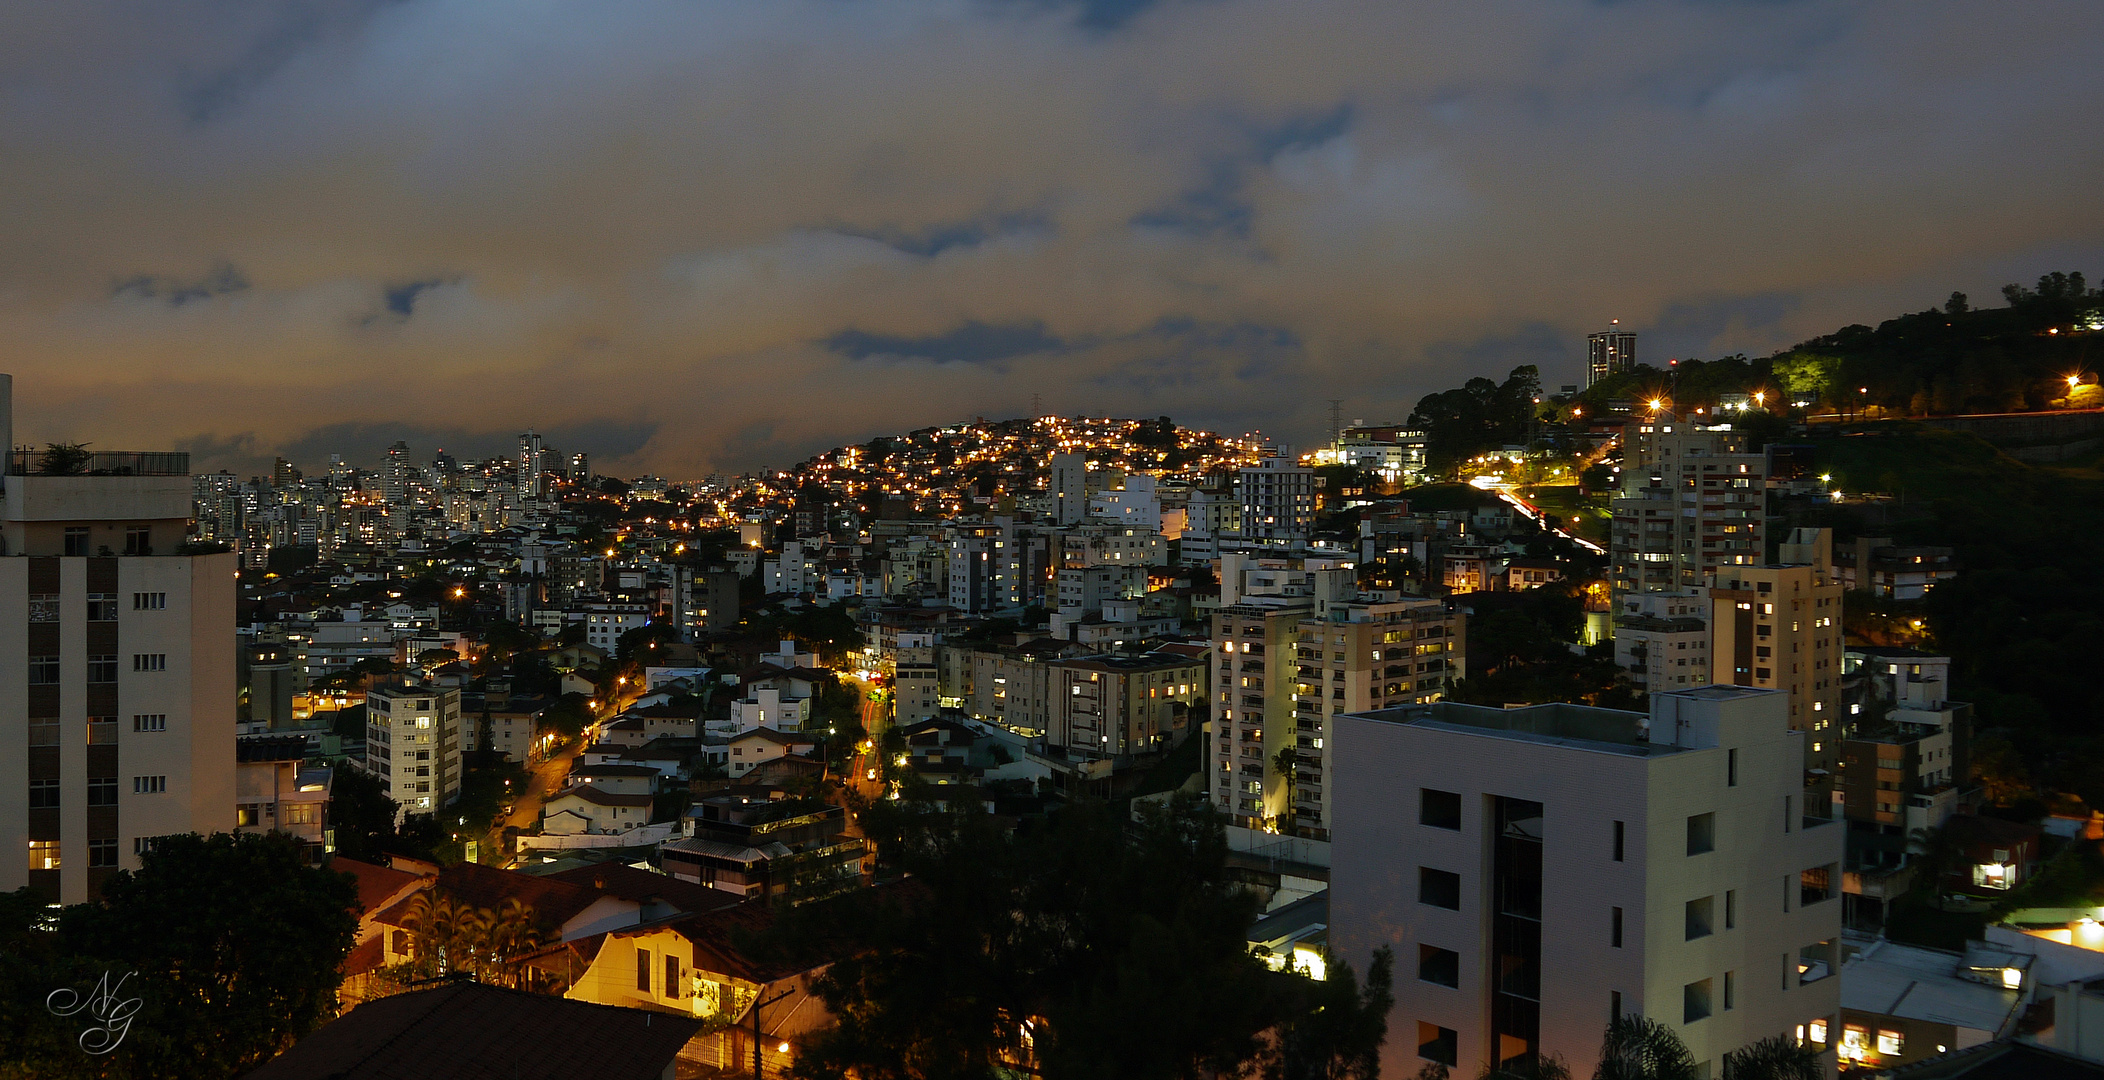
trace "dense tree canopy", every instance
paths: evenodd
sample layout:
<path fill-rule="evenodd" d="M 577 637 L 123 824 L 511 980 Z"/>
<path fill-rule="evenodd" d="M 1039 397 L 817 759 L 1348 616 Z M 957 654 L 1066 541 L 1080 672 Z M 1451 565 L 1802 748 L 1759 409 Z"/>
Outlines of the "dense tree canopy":
<path fill-rule="evenodd" d="M 1426 433 L 1428 462 L 1434 470 L 1445 472 L 1472 456 L 1510 444 L 1525 444 L 1531 436 L 1540 389 L 1538 368 L 1530 365 L 1515 368 L 1501 384 L 1485 378 L 1472 378 L 1460 388 L 1427 395 L 1419 401 L 1408 422 L 1410 426 Z"/>
<path fill-rule="evenodd" d="M 1370 1061 L 1385 1032 L 1387 963 L 1374 964 L 1365 990 L 1342 980 L 1329 989 L 1296 975 L 1274 972 L 1248 953 L 1244 937 L 1257 901 L 1228 876 L 1221 825 L 1201 800 L 1183 797 L 1133 823 L 1108 805 L 1074 806 L 1007 836 L 984 814 L 954 816 L 912 799 L 871 807 L 862 820 L 888 865 L 913 874 L 903 887 L 873 890 L 797 910 L 781 924 L 781 942 L 854 942 L 856 954 L 834 964 L 818 987 L 841 1024 L 797 1060 L 797 1075 L 810 1077 L 983 1078 L 1034 1052 L 1045 1077 L 1184 1077 L 1264 1059 L 1263 1030 L 1284 1021 L 1292 1026 L 1290 1076 L 1353 1076 L 1335 1064 Z"/>

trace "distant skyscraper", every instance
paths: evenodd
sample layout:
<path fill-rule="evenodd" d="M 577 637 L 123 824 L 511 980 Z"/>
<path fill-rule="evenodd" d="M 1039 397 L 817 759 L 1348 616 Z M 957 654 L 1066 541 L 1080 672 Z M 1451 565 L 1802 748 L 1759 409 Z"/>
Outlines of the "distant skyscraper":
<path fill-rule="evenodd" d="M 541 436 L 530 430 L 519 436 L 518 473 L 518 483 L 519 493 L 522 498 L 539 499 L 545 494 L 545 472 L 544 451 Z"/>
<path fill-rule="evenodd" d="M 1087 517 L 1086 462 L 1082 455 L 1065 453 L 1053 455 L 1050 462 L 1052 495 L 1054 499 L 1055 523 L 1062 526 L 1080 524 Z"/>
<path fill-rule="evenodd" d="M 1618 320 L 1612 320 L 1610 329 L 1588 335 L 1588 372 L 1586 386 L 1590 386 L 1609 376 L 1633 369 L 1636 363 L 1636 337 L 1635 333 L 1619 331 Z"/>

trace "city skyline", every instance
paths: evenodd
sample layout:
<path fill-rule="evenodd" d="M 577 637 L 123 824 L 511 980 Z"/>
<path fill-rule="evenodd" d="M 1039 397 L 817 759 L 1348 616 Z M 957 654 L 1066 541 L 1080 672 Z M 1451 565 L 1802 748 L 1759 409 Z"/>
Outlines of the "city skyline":
<path fill-rule="evenodd" d="M 316 5 L 255 13 L 120 17 L 83 7 L 40 12 L 9 36 L 2 143 L 26 213 L 0 224 L 0 329 L 23 387 L 23 441 L 107 438 L 190 450 L 201 470 L 371 453 L 392 442 L 487 457 L 530 426 L 610 473 L 686 475 L 776 467 L 880 433 L 1031 412 L 1146 417 L 1312 445 L 1328 428 L 1328 399 L 1345 398 L 1347 418 L 1398 422 L 1420 396 L 1480 371 L 1538 363 L 1546 386 L 1583 382 L 1584 335 L 1620 318 L 1651 358 L 1767 352 L 1832 328 L 1938 304 L 1955 287 L 1980 300 L 2055 265 L 2095 266 L 2104 219 L 2076 190 L 2101 162 L 2079 131 L 2093 7 L 1978 15 L 1949 6 L 1576 6 L 1506 11 L 1093 1 L 1085 4 L 775 5 L 755 9 L 629 8 L 574 26 L 565 13 L 462 4 Z"/>

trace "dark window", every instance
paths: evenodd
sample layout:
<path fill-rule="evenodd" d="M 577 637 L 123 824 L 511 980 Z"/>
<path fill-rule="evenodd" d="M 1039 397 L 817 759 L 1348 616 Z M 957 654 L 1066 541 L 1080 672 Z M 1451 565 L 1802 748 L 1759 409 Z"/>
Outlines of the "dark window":
<path fill-rule="evenodd" d="M 29 783 L 29 809 L 55 809 L 60 807 L 60 781 L 56 779 L 31 779 Z"/>
<path fill-rule="evenodd" d="M 1738 777 L 1738 751 L 1730 748 L 1727 753 L 1727 786 L 1736 786 Z"/>
<path fill-rule="evenodd" d="M 114 837 L 102 839 L 90 839 L 88 843 L 90 868 L 108 868 L 117 866 L 117 841 Z"/>
<path fill-rule="evenodd" d="M 1613 861 L 1624 861 L 1625 841 L 1625 822 L 1617 820 L 1612 823 L 1612 855 Z"/>
<path fill-rule="evenodd" d="M 1420 866 L 1420 902 L 1427 905 L 1453 910 L 1460 910 L 1460 878 L 1458 874 Z"/>
<path fill-rule="evenodd" d="M 1684 986 L 1684 1016 L 1683 1023 L 1691 1023 L 1711 1016 L 1711 980 L 1705 979 Z"/>
<path fill-rule="evenodd" d="M 118 662 L 115 654 L 109 655 L 89 655 L 87 666 L 87 681 L 91 683 L 115 683 L 118 679 Z"/>
<path fill-rule="evenodd" d="M 1691 856 L 1713 851 L 1715 844 L 1715 813 L 1704 813 L 1687 818 L 1687 830 L 1686 853 Z"/>
<path fill-rule="evenodd" d="M 1623 908 L 1618 906 L 1611 908 L 1611 946 L 1617 948 L 1623 947 Z"/>
<path fill-rule="evenodd" d="M 63 554 L 68 557 L 83 557 L 89 555 L 89 529 L 85 527 L 65 527 L 63 535 Z"/>
<path fill-rule="evenodd" d="M 1722 999 L 1722 1008 L 1728 1011 L 1734 1008 L 1735 986 L 1735 973 L 1728 971 L 1723 974 Z"/>
<path fill-rule="evenodd" d="M 133 610 L 164 610 L 166 606 L 166 592 L 143 592 L 134 594 Z"/>
<path fill-rule="evenodd" d="M 153 775 L 151 776 L 134 776 L 134 794 L 142 794 L 166 793 L 166 775 Z"/>
<path fill-rule="evenodd" d="M 134 664 L 133 671 L 138 672 L 157 672 L 166 670 L 166 654 L 134 654 Z"/>
<path fill-rule="evenodd" d="M 1450 1067 L 1458 1063 L 1458 1035 L 1456 1031 L 1419 1021 L 1418 1028 L 1418 1053 L 1421 1058 Z"/>
<path fill-rule="evenodd" d="M 636 989 L 647 993 L 651 988 L 651 955 L 648 950 L 636 949 Z"/>
<path fill-rule="evenodd" d="M 100 622 L 115 621 L 117 617 L 116 595 L 108 593 L 90 593 L 87 598 L 87 620 L 91 622 Z"/>
<path fill-rule="evenodd" d="M 134 714 L 134 732 L 158 732 L 166 730 L 167 719 L 165 714 Z"/>
<path fill-rule="evenodd" d="M 1420 962 L 1418 978 L 1422 981 L 1448 987 L 1458 987 L 1458 977 L 1459 957 L 1457 952 L 1421 944 L 1419 948 Z"/>
<path fill-rule="evenodd" d="M 118 788 L 118 781 L 115 776 L 109 777 L 89 777 L 87 783 L 87 805 L 92 806 L 113 806 L 117 804 Z"/>
<path fill-rule="evenodd" d="M 1692 941 L 1713 934 L 1713 919 L 1714 897 L 1705 897 L 1695 900 L 1688 901 L 1685 906 L 1685 940 Z"/>
<path fill-rule="evenodd" d="M 1800 906 L 1807 906 L 1830 899 L 1834 894 L 1833 885 L 1834 867 L 1830 865 L 1811 868 L 1802 871 L 1800 875 Z"/>
<path fill-rule="evenodd" d="M 1728 890 L 1725 895 L 1724 929 L 1735 929 L 1736 915 L 1736 890 Z"/>
<path fill-rule="evenodd" d="M 664 986 L 664 995 L 676 999 L 682 997 L 681 988 L 681 963 L 679 957 L 667 954 L 664 958 L 665 977 Z"/>
<path fill-rule="evenodd" d="M 126 527 L 124 555 L 148 555 L 152 553 L 150 527 L 138 526 Z"/>
<path fill-rule="evenodd" d="M 1461 828 L 1461 797 L 1458 793 L 1429 789 L 1421 789 L 1421 825 L 1457 831 Z"/>
<path fill-rule="evenodd" d="M 29 656 L 28 665 L 28 684 L 33 685 L 54 685 L 60 682 L 61 668 L 60 657 L 56 655 Z"/>

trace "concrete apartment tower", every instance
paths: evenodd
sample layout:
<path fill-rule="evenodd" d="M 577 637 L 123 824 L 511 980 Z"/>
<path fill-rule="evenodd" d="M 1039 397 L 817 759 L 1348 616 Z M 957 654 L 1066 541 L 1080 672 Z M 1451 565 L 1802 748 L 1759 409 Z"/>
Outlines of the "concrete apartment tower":
<path fill-rule="evenodd" d="M 1766 562 L 1765 454 L 1747 451 L 1746 436 L 1730 429 L 1687 422 L 1666 411 L 1635 418 L 1624 428 L 1621 488 L 1612 501 L 1610 584 L 1617 598 L 1632 592 L 1669 592 L 1699 588 L 1716 570 Z"/>
<path fill-rule="evenodd" d="M 1050 486 L 1053 499 L 1055 524 L 1062 526 L 1078 525 L 1086 520 L 1088 511 L 1086 461 L 1082 455 L 1069 453 L 1054 454 L 1050 460 Z"/>
<path fill-rule="evenodd" d="M 1314 474 L 1311 468 L 1299 466 L 1289 457 L 1280 456 L 1264 459 L 1256 465 L 1240 469 L 1237 474 L 1236 493 L 1240 508 L 1240 535 L 1244 541 L 1254 545 L 1288 547 L 1306 542 L 1314 522 Z"/>
<path fill-rule="evenodd" d="M 1712 683 L 1785 690 L 1790 728 L 1807 734 L 1804 746 L 1807 789 L 1830 802 L 1811 812 L 1829 815 L 1842 759 L 1844 685 L 1843 590 L 1831 559 L 1831 530 L 1798 528 L 1780 546 L 1776 563 L 1719 569 L 1710 581 Z"/>
<path fill-rule="evenodd" d="M 519 435 L 519 451 L 517 465 L 517 479 L 518 493 L 521 500 L 539 500 L 546 494 L 545 482 L 546 462 L 542 437 L 532 430 Z"/>
<path fill-rule="evenodd" d="M 1771 1035 L 1790 1033 L 1829 1052 L 1838 1033 L 1843 825 L 1803 815 L 1802 734 L 1788 727 L 1786 695 L 1775 690 L 1713 686 L 1653 694 L 1650 715 L 1558 704 L 1504 710 L 1443 702 L 1346 716 L 1337 721 L 1330 924 L 1333 960 L 1363 970 L 1375 948 L 1390 946 L 1398 968 L 1381 1073 L 1403 1078 L 1436 1061 L 1460 1077 L 1534 1053 L 1560 1056 L 1574 1076 L 1591 1075 L 1609 1019 L 1633 1013 L 1664 1023 L 1686 1043 L 1704 1076 L 1721 1076 L 1724 1054 Z"/>
<path fill-rule="evenodd" d="M 1465 669 L 1465 615 L 1440 600 L 1383 600 L 1360 596 L 1352 568 L 1282 560 L 1253 561 L 1231 552 L 1218 563 L 1223 600 L 1211 627 L 1216 664 L 1208 793 L 1213 805 L 1235 826 L 1327 841 L 1333 828 L 1332 731 L 1337 717 L 1350 712 L 1437 700 Z"/>
<path fill-rule="evenodd" d="M 1588 334 L 1588 366 L 1586 386 L 1589 387 L 1610 376 L 1631 370 L 1636 366 L 1636 335 L 1632 332 L 1620 331 L 1618 320 L 1612 320 L 1608 330 Z"/>
<path fill-rule="evenodd" d="M 398 804 L 398 819 L 409 814 L 432 814 L 457 801 L 461 790 L 463 739 L 459 690 L 428 686 L 404 679 L 376 681 L 365 694 L 368 712 L 367 753 L 363 769 L 381 780 L 386 794 Z"/>
<path fill-rule="evenodd" d="M 18 853 L 0 859 L 0 892 L 30 885 L 62 904 L 86 901 L 118 869 L 133 869 L 156 838 L 178 833 L 228 831 L 235 821 L 236 554 L 179 555 L 191 513 L 193 489 L 186 454 L 100 451 L 73 457 L 14 450 L 11 445 L 0 462 L 0 748 L 0 846 Z M 12 444 L 11 377 L 0 374 L 0 443 Z"/>

